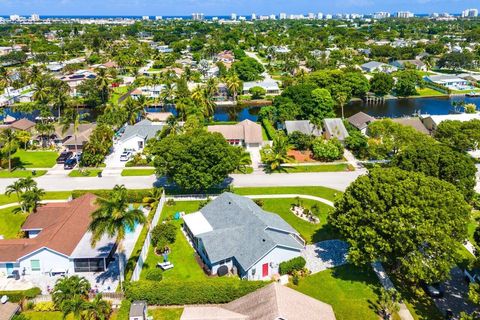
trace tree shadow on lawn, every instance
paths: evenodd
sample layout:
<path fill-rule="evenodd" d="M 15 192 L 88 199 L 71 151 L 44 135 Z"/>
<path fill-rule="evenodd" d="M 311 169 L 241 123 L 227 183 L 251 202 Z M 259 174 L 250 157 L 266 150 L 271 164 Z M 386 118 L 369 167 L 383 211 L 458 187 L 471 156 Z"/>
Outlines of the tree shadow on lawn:
<path fill-rule="evenodd" d="M 321 241 L 337 239 L 344 240 L 342 236 L 338 233 L 332 225 L 327 222 L 327 223 L 318 228 L 312 236 L 311 241 L 312 239 L 312 243 L 316 243 Z"/>

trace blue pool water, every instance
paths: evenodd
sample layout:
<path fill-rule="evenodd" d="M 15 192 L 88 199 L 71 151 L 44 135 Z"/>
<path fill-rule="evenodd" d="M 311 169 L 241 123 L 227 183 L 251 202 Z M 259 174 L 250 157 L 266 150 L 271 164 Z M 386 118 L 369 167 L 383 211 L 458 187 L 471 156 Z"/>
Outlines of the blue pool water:
<path fill-rule="evenodd" d="M 128 226 L 125 227 L 125 232 L 126 234 L 130 234 L 134 233 L 136 229 L 139 224 L 138 222 L 135 222 L 133 230 Z"/>

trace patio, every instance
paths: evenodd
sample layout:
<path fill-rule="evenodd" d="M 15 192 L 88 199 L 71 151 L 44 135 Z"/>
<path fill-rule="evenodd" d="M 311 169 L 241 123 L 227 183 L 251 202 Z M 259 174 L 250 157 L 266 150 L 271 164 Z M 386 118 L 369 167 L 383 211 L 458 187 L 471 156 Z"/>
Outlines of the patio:
<path fill-rule="evenodd" d="M 339 240 L 329 240 L 325 241 L 322 241 L 312 245 L 307 245 L 301 255 L 306 259 L 306 267 L 313 274 L 332 268 L 346 264 L 347 262 L 348 245 L 346 242 Z"/>

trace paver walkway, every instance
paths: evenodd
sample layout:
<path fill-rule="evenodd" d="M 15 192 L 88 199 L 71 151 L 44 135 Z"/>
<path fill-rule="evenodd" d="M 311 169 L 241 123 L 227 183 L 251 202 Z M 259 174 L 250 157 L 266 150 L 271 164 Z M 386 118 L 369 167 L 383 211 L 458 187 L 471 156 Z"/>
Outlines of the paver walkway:
<path fill-rule="evenodd" d="M 339 240 L 326 240 L 311 245 L 307 245 L 303 251 L 302 254 L 306 261 L 306 268 L 313 274 L 323 271 L 327 269 L 336 267 L 347 263 L 348 244 L 346 242 Z"/>

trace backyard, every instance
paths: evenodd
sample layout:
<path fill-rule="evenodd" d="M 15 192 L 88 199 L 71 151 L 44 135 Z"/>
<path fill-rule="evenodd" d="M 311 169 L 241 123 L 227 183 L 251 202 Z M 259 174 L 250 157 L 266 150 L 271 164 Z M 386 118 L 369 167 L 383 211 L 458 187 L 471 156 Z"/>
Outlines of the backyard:
<path fill-rule="evenodd" d="M 183 308 L 158 308 L 154 309 L 149 309 L 148 314 L 153 317 L 154 320 L 179 320 L 183 311 Z"/>

